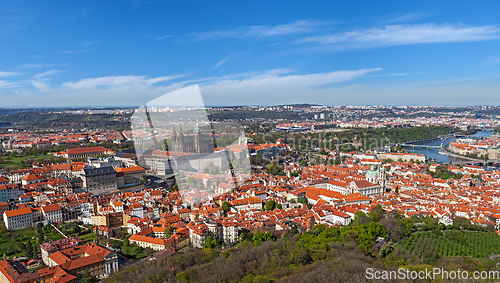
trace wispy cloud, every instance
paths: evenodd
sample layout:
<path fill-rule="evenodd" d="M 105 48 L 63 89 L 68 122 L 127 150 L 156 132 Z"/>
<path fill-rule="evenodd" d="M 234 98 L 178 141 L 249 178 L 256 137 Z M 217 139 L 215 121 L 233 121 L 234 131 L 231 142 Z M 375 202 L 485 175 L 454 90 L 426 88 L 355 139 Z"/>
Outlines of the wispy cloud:
<path fill-rule="evenodd" d="M 486 60 L 481 64 L 495 64 L 500 63 L 500 57 L 498 58 L 491 58 Z"/>
<path fill-rule="evenodd" d="M 4 77 L 13 76 L 20 75 L 20 73 L 16 72 L 10 72 L 0 71 L 0 77 Z"/>
<path fill-rule="evenodd" d="M 56 66 L 58 64 L 45 64 L 41 63 L 39 64 L 34 64 L 26 63 L 28 64 L 24 64 L 18 67 L 21 69 L 28 69 L 43 68 Z"/>
<path fill-rule="evenodd" d="M 45 76 L 50 75 L 56 74 L 60 72 L 60 70 L 52 69 L 53 70 L 44 71 L 46 72 L 39 73 L 35 75 L 34 76 L 35 79 L 40 79 Z"/>
<path fill-rule="evenodd" d="M 246 87 L 262 87 L 266 86 L 279 89 L 279 88 L 288 89 L 290 86 L 295 87 L 306 87 L 326 85 L 354 79 L 369 73 L 382 70 L 381 68 L 369 68 L 371 69 L 348 70 L 336 71 L 323 73 L 301 74 L 284 74 L 282 70 L 272 70 L 250 76 L 245 78 L 237 79 L 227 78 L 223 77 L 210 82 L 209 85 L 216 86 L 235 86 L 243 88 Z"/>
<path fill-rule="evenodd" d="M 73 20 L 81 19 L 86 17 L 90 14 L 90 10 L 86 8 L 85 8 L 81 10 L 76 14 L 70 16 L 66 19 Z"/>
<path fill-rule="evenodd" d="M 392 46 L 424 43 L 455 42 L 482 41 L 500 39 L 500 28 L 494 25 L 480 26 L 470 26 L 443 24 L 439 25 L 435 24 L 416 24 L 412 25 L 389 25 L 367 29 L 331 34 L 320 36 L 310 36 L 295 42 L 300 43 L 314 43 L 326 45 L 331 45 L 357 47 Z"/>
<path fill-rule="evenodd" d="M 219 67 L 227 61 L 229 60 L 230 56 L 227 56 L 227 57 L 221 60 L 210 69 L 211 70 L 213 70 Z"/>
<path fill-rule="evenodd" d="M 123 76 L 112 76 L 92 78 L 88 78 L 84 79 L 74 82 L 73 81 L 64 83 L 61 86 L 73 89 L 85 89 L 104 88 L 126 86 L 149 86 L 157 83 L 176 79 L 181 77 L 185 75 L 179 75 L 165 76 L 153 78 L 146 78 L 146 76 L 127 75 Z"/>
<path fill-rule="evenodd" d="M 198 83 L 202 89 L 203 98 L 208 105 L 226 105 L 246 103 L 253 104 L 279 103 L 286 97 L 287 101 L 301 101 L 317 93 L 330 93 L 336 83 L 351 81 L 381 70 L 380 68 L 369 68 L 371 69 L 345 70 L 321 73 L 312 73 L 300 74 L 291 69 L 274 69 L 263 71 L 238 73 L 229 75 L 187 80 L 177 80 L 187 75 L 177 75 L 154 77 L 149 77 L 137 75 L 97 77 L 71 81 L 55 86 L 49 85 L 47 76 L 55 71 L 47 71 L 40 74 L 30 82 L 33 87 L 46 94 L 41 96 L 36 93 L 22 90 L 15 98 L 9 98 L 4 105 L 17 105 L 20 99 L 28 101 L 34 105 L 111 105 L 116 105 L 117 101 L 123 101 L 123 105 L 141 105 L 166 93 Z M 1 87 L 15 87 L 12 83 L 2 82 Z M 85 100 L 75 100 L 75 97 L 81 97 L 85 96 Z"/>
<path fill-rule="evenodd" d="M 60 51 L 59 52 L 59 53 L 64 54 L 75 54 L 89 52 L 89 50 L 62 50 Z"/>
<path fill-rule="evenodd" d="M 171 37 L 171 35 L 166 35 L 162 36 L 157 36 L 156 35 L 155 40 L 160 41 L 167 38 Z"/>
<path fill-rule="evenodd" d="M 31 82 L 34 87 L 40 91 L 44 92 L 48 92 L 50 88 L 49 84 L 42 82 L 34 80 L 31 81 Z"/>
<path fill-rule="evenodd" d="M 85 48 L 87 48 L 91 46 L 99 43 L 99 41 L 89 41 L 85 42 L 81 44 L 80 43 L 80 47 Z"/>
<path fill-rule="evenodd" d="M 18 87 L 23 85 L 23 82 L 12 82 L 4 80 L 0 80 L 0 88 L 13 88 Z"/>
<path fill-rule="evenodd" d="M 0 10 L 0 34 L 5 34 L 10 33 L 16 31 L 22 30 L 27 24 L 32 22 L 33 18 L 27 11 L 26 9 L 7 8 L 7 6 L 3 6 Z"/>
<path fill-rule="evenodd" d="M 429 15 L 428 13 L 412 13 L 408 14 L 400 15 L 395 15 L 393 14 L 385 16 L 382 20 L 382 22 L 395 24 L 398 23 L 406 23 L 414 21 L 419 20 Z"/>
<path fill-rule="evenodd" d="M 333 95 L 331 90 L 335 84 L 354 80 L 362 77 L 368 74 L 382 70 L 381 68 L 371 68 L 369 69 L 345 70 L 320 73 L 299 74 L 268 71 L 247 77 L 228 79 L 222 78 L 216 79 L 200 84 L 201 91 L 206 97 L 205 102 L 209 105 L 227 105 L 248 104 L 257 105 L 282 103 L 284 99 L 290 102 L 308 101 L 312 98 L 319 100 L 320 96 L 315 95 L 322 94 L 320 99 L 324 99 L 323 95 L 327 93 Z"/>
<path fill-rule="evenodd" d="M 328 25 L 332 22 L 300 20 L 291 23 L 274 26 L 261 25 L 255 26 L 244 26 L 226 30 L 216 30 L 199 33 L 194 33 L 186 35 L 186 40 L 191 41 L 199 41 L 212 39 L 235 38 L 245 38 L 252 37 L 257 38 L 275 36 L 281 36 L 295 34 L 301 34 L 316 31 L 321 26 Z"/>
<path fill-rule="evenodd" d="M 47 82 L 50 80 L 46 78 L 43 78 L 50 75 L 56 74 L 60 72 L 60 70 L 52 69 L 50 70 L 36 74 L 33 76 L 33 80 L 31 80 L 31 84 L 37 89 L 40 91 L 45 92 L 49 92 L 47 91 L 51 90 L 50 86 Z"/>

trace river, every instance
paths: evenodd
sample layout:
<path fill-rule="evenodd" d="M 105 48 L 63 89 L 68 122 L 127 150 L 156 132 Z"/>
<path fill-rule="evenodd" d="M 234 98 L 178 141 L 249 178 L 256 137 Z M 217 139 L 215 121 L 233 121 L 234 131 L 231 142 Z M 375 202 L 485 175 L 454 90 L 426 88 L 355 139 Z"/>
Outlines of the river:
<path fill-rule="evenodd" d="M 420 154 L 426 155 L 428 159 L 434 159 L 438 162 L 449 163 L 450 161 L 455 162 L 460 161 L 464 161 L 464 159 L 457 157 L 445 155 L 439 153 L 439 149 L 431 148 L 429 149 L 408 149 L 408 151 L 413 152 Z M 444 139 L 426 143 L 422 143 L 422 145 L 429 145 L 438 146 L 442 144 L 446 145 L 456 140 L 458 138 L 450 138 L 448 139 Z M 492 131 L 479 131 L 470 137 L 479 139 L 482 138 L 486 138 L 495 133 Z"/>

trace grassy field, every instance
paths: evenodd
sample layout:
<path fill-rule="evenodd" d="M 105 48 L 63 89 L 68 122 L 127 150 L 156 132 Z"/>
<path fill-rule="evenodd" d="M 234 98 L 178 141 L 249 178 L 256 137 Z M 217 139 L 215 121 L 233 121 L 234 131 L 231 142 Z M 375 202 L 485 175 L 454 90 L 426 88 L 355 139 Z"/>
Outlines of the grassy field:
<path fill-rule="evenodd" d="M 26 228 L 13 231 L 8 231 L 3 225 L 0 229 L 0 256 L 5 255 L 9 257 L 15 257 L 24 256 L 24 252 L 20 250 L 16 243 L 21 243 L 19 242 L 26 243 L 29 239 L 35 244 L 37 237 L 37 233 L 31 228 Z"/>
<path fill-rule="evenodd" d="M 51 160 L 57 158 L 52 155 L 40 155 L 36 156 L 21 156 L 17 157 L 7 156 L 0 157 L 0 167 L 8 167 L 10 166 L 21 167 L 25 166 L 24 161 L 25 160 L 43 161 L 45 159 L 49 159 Z"/>
<path fill-rule="evenodd" d="M 66 236 L 70 237 L 74 236 L 79 238 L 86 243 L 92 242 L 97 239 L 99 239 L 97 235 L 93 233 L 91 229 L 87 230 L 83 228 L 78 227 L 75 223 L 66 223 L 62 224 L 58 224 L 57 226 Z"/>
<path fill-rule="evenodd" d="M 485 258 L 495 254 L 500 254 L 500 237 L 493 232 L 471 231 L 442 231 L 438 230 L 431 232 L 418 233 L 414 234 L 397 245 L 396 247 L 407 251 L 413 254 L 428 258 L 432 260 L 443 257 L 455 257 L 459 256 L 477 258 Z"/>

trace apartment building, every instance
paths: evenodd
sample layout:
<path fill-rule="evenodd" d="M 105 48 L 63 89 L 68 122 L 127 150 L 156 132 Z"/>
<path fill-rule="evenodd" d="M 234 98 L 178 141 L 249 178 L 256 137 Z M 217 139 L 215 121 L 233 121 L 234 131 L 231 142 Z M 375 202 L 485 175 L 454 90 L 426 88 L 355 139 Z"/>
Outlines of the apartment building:
<path fill-rule="evenodd" d="M 137 245 L 144 248 L 150 248 L 157 251 L 161 250 L 166 249 L 166 244 L 167 246 L 166 240 L 162 239 L 149 237 L 135 234 L 129 237 L 129 242 Z"/>
<path fill-rule="evenodd" d="M 22 229 L 23 228 L 29 227 L 32 225 L 33 221 L 32 211 L 31 208 L 22 208 L 20 209 L 5 211 L 3 215 L 4 223 L 7 229 L 10 230 Z"/>
<path fill-rule="evenodd" d="M 120 167 L 116 167 L 115 169 L 117 173 L 123 173 L 124 182 L 124 186 L 129 186 L 136 185 L 140 184 L 142 180 L 142 176 L 146 173 L 145 169 L 139 166 L 131 166 L 133 167 L 122 168 Z"/>
<path fill-rule="evenodd" d="M 235 210 L 239 211 L 255 209 L 261 209 L 262 207 L 262 202 L 259 198 L 251 196 L 250 197 L 241 199 L 232 200 L 230 203 Z"/>
<path fill-rule="evenodd" d="M 65 150 L 67 151 L 58 152 L 57 155 L 65 157 L 65 158 L 74 159 L 84 158 L 97 156 L 102 155 L 114 155 L 115 152 L 107 149 L 102 146 L 96 146 L 94 147 L 90 147 L 72 148 Z"/>
<path fill-rule="evenodd" d="M 80 170 L 80 175 L 83 180 L 83 185 L 89 193 L 94 194 L 100 194 L 108 192 L 117 190 L 117 185 L 116 172 L 113 167 L 107 167 L 97 168 L 85 167 L 81 172 Z"/>
<path fill-rule="evenodd" d="M 42 212 L 45 219 L 47 221 L 50 223 L 60 222 L 63 221 L 63 216 L 61 207 L 57 204 L 52 204 L 54 205 L 43 206 L 42 208 Z"/>

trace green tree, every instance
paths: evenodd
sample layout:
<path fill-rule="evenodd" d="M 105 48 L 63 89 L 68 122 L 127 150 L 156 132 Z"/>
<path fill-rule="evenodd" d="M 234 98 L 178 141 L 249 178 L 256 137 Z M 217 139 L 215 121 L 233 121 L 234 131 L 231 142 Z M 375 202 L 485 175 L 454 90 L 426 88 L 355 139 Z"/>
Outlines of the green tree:
<path fill-rule="evenodd" d="M 165 226 L 164 233 L 164 239 L 166 239 L 170 238 L 173 232 L 173 229 L 171 225 L 170 225 L 166 227 Z"/>
<path fill-rule="evenodd" d="M 143 174 L 140 176 L 141 184 L 144 184 L 148 182 L 148 179 L 146 175 L 144 174 Z"/>
<path fill-rule="evenodd" d="M 365 213 L 361 211 L 357 211 L 354 215 L 354 222 L 356 225 L 360 225 L 368 223 L 371 221 L 369 217 L 367 217 Z"/>
<path fill-rule="evenodd" d="M 219 246 L 219 244 L 215 238 L 211 236 L 207 236 L 205 240 L 204 248 L 212 249 L 218 246 Z"/>
<path fill-rule="evenodd" d="M 265 207 L 266 211 L 270 211 L 275 209 L 276 205 L 276 202 L 273 200 L 268 201 L 265 205 Z"/>
<path fill-rule="evenodd" d="M 262 242 L 271 240 L 273 239 L 273 235 L 271 233 L 267 232 L 256 231 L 253 236 L 252 239 L 253 243 L 257 246 L 261 244 Z"/>
<path fill-rule="evenodd" d="M 450 174 L 446 172 L 447 173 L 445 173 L 441 176 L 441 180 L 442 179 L 446 180 L 451 178 Z"/>
<path fill-rule="evenodd" d="M 86 270 L 82 278 L 81 283 L 94 283 L 98 281 L 96 277 L 91 274 L 88 270 Z"/>
<path fill-rule="evenodd" d="M 177 281 L 182 282 L 190 282 L 190 278 L 185 272 L 181 272 L 176 275 L 176 277 Z"/>
<path fill-rule="evenodd" d="M 25 247 L 25 253 L 26 257 L 31 258 L 33 258 L 33 248 L 32 244 L 30 240 L 29 239 Z"/>
<path fill-rule="evenodd" d="M 32 258 L 37 259 L 38 257 L 38 250 L 37 245 L 33 245 L 33 247 Z"/>
<path fill-rule="evenodd" d="M 222 203 L 222 208 L 226 213 L 230 211 L 231 206 L 229 202 L 225 201 Z"/>
<path fill-rule="evenodd" d="M 378 222 L 383 218 L 383 210 L 381 206 L 380 205 L 376 205 L 378 206 L 373 207 L 371 211 L 368 213 L 368 217 L 369 217 L 371 221 Z"/>

